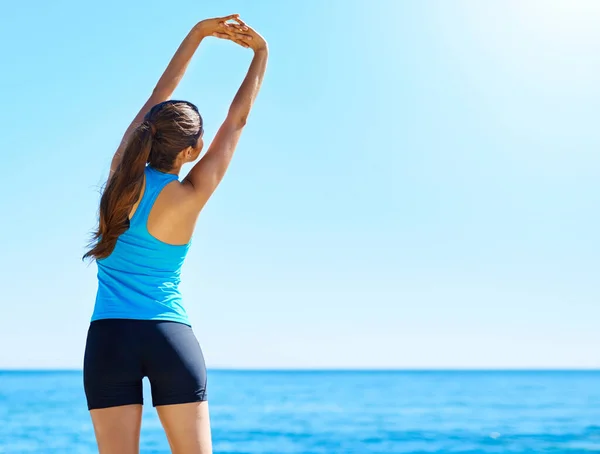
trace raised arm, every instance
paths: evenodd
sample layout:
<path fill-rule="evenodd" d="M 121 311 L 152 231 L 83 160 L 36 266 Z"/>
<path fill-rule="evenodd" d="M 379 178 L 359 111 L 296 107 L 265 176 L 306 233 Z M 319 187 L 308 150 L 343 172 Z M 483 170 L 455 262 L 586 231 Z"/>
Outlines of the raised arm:
<path fill-rule="evenodd" d="M 110 176 L 115 172 L 120 162 L 122 152 L 131 134 L 142 122 L 145 115 L 153 106 L 170 98 L 181 80 L 195 52 L 203 39 L 208 36 L 216 36 L 215 32 L 221 32 L 226 28 L 232 27 L 225 22 L 237 19 L 238 14 L 228 16 L 204 20 L 195 25 L 182 42 L 157 83 L 150 96 L 135 117 L 127 129 L 113 158 L 111 164 Z M 237 23 L 235 28 L 242 28 Z"/>
<path fill-rule="evenodd" d="M 254 30 L 239 19 L 235 19 L 245 30 L 241 33 L 235 33 L 235 41 L 245 47 L 251 48 L 254 53 L 248 72 L 232 102 L 227 116 L 202 159 L 194 166 L 184 180 L 184 184 L 191 186 L 199 210 L 203 207 L 222 179 L 229 165 L 253 104 L 261 86 L 267 65 L 268 55 L 268 47 L 266 41 Z M 227 38 L 224 34 L 216 32 L 215 36 Z"/>

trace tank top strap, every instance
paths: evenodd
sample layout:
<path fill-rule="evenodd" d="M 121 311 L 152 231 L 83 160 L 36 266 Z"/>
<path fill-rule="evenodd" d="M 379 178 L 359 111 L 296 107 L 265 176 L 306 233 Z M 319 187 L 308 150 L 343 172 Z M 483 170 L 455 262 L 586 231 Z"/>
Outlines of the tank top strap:
<path fill-rule="evenodd" d="M 142 198 L 130 222 L 130 228 L 135 228 L 141 225 L 145 227 L 151 210 L 159 194 L 166 185 L 178 179 L 177 175 L 161 172 L 148 165 L 145 169 L 145 183 Z"/>

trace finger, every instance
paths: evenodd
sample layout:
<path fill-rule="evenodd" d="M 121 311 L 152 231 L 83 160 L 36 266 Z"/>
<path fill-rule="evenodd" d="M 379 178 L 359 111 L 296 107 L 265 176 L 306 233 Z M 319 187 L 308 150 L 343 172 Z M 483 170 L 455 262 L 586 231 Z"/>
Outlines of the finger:
<path fill-rule="evenodd" d="M 241 19 L 240 20 L 239 16 L 234 19 L 233 20 L 239 24 L 245 30 L 249 30 L 249 28 L 245 22 Z"/>
<path fill-rule="evenodd" d="M 248 27 L 247 26 L 243 26 L 235 22 L 233 23 L 226 24 L 233 28 L 240 31 L 248 31 Z"/>
<path fill-rule="evenodd" d="M 230 23 L 220 22 L 219 24 L 219 28 L 226 30 L 233 33 L 236 31 L 244 31 L 240 25 L 235 23 Z"/>
<path fill-rule="evenodd" d="M 212 35 L 219 38 L 223 39 L 230 40 L 243 47 L 246 48 L 250 47 L 248 43 L 244 42 L 243 40 L 237 39 L 231 35 L 226 33 L 224 33 L 214 32 Z"/>
<path fill-rule="evenodd" d="M 243 33 L 238 32 L 240 31 L 232 27 L 228 27 L 226 23 L 224 25 L 219 28 L 221 28 L 223 33 L 227 33 L 228 34 L 232 37 L 243 41 L 248 41 L 253 39 L 251 34 Z"/>
<path fill-rule="evenodd" d="M 239 14 L 231 14 L 233 15 L 225 16 L 220 18 L 221 21 L 226 21 L 238 18 L 239 16 Z"/>
<path fill-rule="evenodd" d="M 238 24 L 234 23 L 220 23 L 219 26 L 221 28 L 233 33 L 233 32 L 238 31 L 246 31 L 243 27 Z"/>
<path fill-rule="evenodd" d="M 247 34 L 239 33 L 234 33 L 233 35 L 235 38 L 236 39 L 243 41 L 249 41 L 253 39 L 251 35 Z"/>
<path fill-rule="evenodd" d="M 230 40 L 240 45 L 245 48 L 251 47 L 249 45 L 249 44 L 242 39 L 238 39 L 232 34 L 221 32 L 215 32 L 211 35 L 218 38 L 223 39 Z"/>
<path fill-rule="evenodd" d="M 249 48 L 250 47 L 248 43 L 245 42 L 240 40 L 234 39 L 233 41 L 245 48 Z"/>
<path fill-rule="evenodd" d="M 232 20 L 234 21 L 229 22 L 225 21 L 219 23 L 226 27 L 236 29 L 242 31 L 247 31 L 248 29 L 248 27 L 240 25 L 240 24 L 235 21 L 235 19 Z"/>

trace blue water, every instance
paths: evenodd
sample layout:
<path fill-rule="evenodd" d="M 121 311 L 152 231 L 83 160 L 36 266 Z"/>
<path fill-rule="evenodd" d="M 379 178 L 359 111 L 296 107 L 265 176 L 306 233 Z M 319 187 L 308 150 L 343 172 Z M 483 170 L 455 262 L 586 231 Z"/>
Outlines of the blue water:
<path fill-rule="evenodd" d="M 286 453 L 361 453 L 581 453 L 600 452 L 600 372 L 261 372 L 209 371 L 209 396 L 215 453 L 281 454 Z M 0 453 L 97 453 L 91 422 L 85 406 L 81 372 L 0 372 Z M 167 442 L 151 405 L 145 405 L 141 438 L 141 453 L 169 453 Z"/>

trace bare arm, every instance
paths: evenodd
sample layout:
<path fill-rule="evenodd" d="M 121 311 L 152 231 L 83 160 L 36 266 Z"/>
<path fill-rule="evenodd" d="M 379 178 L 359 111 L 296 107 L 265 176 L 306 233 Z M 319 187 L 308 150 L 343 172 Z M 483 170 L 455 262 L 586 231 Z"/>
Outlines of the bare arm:
<path fill-rule="evenodd" d="M 237 34 L 237 42 L 245 47 L 251 47 L 255 53 L 246 76 L 232 102 L 228 114 L 203 158 L 194 166 L 186 177 L 183 183 L 192 186 L 197 205 L 201 209 L 210 197 L 224 176 L 230 163 L 251 109 L 261 86 L 267 65 L 268 55 L 268 46 L 262 37 L 249 26 L 243 35 Z M 242 26 L 247 27 L 241 20 L 236 19 Z"/>
<path fill-rule="evenodd" d="M 156 85 L 148 99 L 137 114 L 127 129 L 113 158 L 111 164 L 110 175 L 112 175 L 116 170 L 120 161 L 121 154 L 131 134 L 142 122 L 145 115 L 153 106 L 170 98 L 181 80 L 195 52 L 204 38 L 208 36 L 213 36 L 215 31 L 220 29 L 220 24 L 232 19 L 236 19 L 238 14 L 225 17 L 204 20 L 195 25 L 185 38 L 178 48 Z"/>

